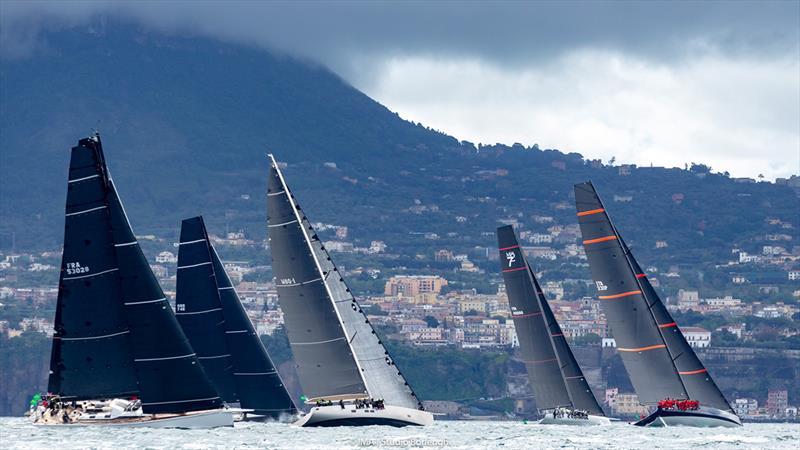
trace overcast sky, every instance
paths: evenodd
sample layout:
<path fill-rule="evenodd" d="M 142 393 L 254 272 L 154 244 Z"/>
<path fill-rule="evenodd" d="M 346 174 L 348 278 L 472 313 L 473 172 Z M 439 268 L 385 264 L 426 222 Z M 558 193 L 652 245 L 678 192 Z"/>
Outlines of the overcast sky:
<path fill-rule="evenodd" d="M 800 172 L 800 1 L 756 2 L 507 2 L 389 2 L 197 2 L 18 2 L 0 1 L 0 36 L 5 54 L 23 55 L 36 49 L 38 30 L 84 24 L 101 14 L 129 19 L 154 30 L 180 34 L 191 33 L 273 49 L 319 61 L 403 117 L 477 143 L 515 143 L 580 152 L 587 157 L 646 165 L 681 166 L 688 162 L 703 162 L 736 176 L 786 176 Z"/>

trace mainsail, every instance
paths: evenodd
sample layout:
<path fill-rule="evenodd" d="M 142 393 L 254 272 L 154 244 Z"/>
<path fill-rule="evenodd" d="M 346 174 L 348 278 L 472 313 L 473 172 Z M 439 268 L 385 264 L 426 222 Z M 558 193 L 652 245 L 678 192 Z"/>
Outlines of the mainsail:
<path fill-rule="evenodd" d="M 665 398 L 678 399 L 687 399 L 688 395 L 661 330 L 670 324 L 657 322 L 640 281 L 645 276 L 640 272 L 635 272 L 628 258 L 623 242 L 610 220 L 600 199 L 591 183 L 587 182 L 575 185 L 577 213 L 586 253 L 602 307 L 617 344 L 617 348 L 641 403 L 646 404 L 656 404 Z"/>
<path fill-rule="evenodd" d="M 201 218 L 184 219 L 181 227 L 179 247 L 176 286 L 176 315 L 179 323 L 195 351 L 207 375 L 224 401 L 228 403 L 235 403 L 239 401 L 234 378 L 230 352 L 226 339 L 226 323 L 220 301 L 215 271 L 211 261 L 209 246 Z"/>
<path fill-rule="evenodd" d="M 137 385 L 144 413 L 174 413 L 219 408 L 223 403 L 203 371 L 195 354 L 182 331 L 135 238 L 106 166 L 99 135 L 82 140 L 72 149 L 65 230 L 65 245 L 51 367 L 50 385 L 53 391 L 65 397 L 96 399 L 134 395 L 132 384 Z"/>
<path fill-rule="evenodd" d="M 587 411 L 589 414 L 603 416 L 604 412 L 595 397 L 566 339 L 562 330 L 555 317 L 532 269 L 528 267 L 538 297 L 544 320 L 548 327 L 551 342 L 558 361 L 566 388 L 572 403 L 573 408 Z"/>
<path fill-rule="evenodd" d="M 539 304 L 538 297 L 527 263 L 511 226 L 504 226 L 497 229 L 501 266 L 512 317 L 520 344 L 520 351 L 528 373 L 538 409 L 542 410 L 573 406 L 562 376 L 558 359 L 552 344 L 549 329 L 543 318 L 542 310 Z"/>
<path fill-rule="evenodd" d="M 206 321 L 204 330 L 198 327 L 195 331 L 206 336 L 195 336 L 201 340 L 213 337 L 222 347 L 206 357 L 199 357 L 205 369 L 209 362 L 225 361 L 227 376 L 221 382 L 234 384 L 236 394 L 234 401 L 238 401 L 241 407 L 254 410 L 255 414 L 277 416 L 284 413 L 293 415 L 297 410 L 265 348 L 245 311 L 214 247 L 209 240 L 202 216 L 182 221 L 178 266 L 185 266 L 181 258 L 186 257 L 186 266 L 202 265 L 207 271 L 178 271 L 177 305 L 179 322 L 183 325 L 186 316 L 181 311 L 206 311 L 215 309 L 222 315 L 219 323 L 212 324 Z M 195 334 L 187 331 L 188 337 L 194 346 Z M 202 299 L 202 306 L 190 304 L 197 298 Z M 194 296 L 183 295 L 194 292 Z M 204 290 L 198 293 L 199 286 Z"/>
<path fill-rule="evenodd" d="M 305 393 L 309 398 L 344 399 L 370 397 L 384 400 L 386 404 L 411 408 L 421 408 L 421 404 L 381 342 L 310 223 L 299 207 L 285 182 L 274 158 L 270 155 L 270 171 L 268 185 L 268 224 L 274 273 L 290 342 L 298 368 L 298 374 Z"/>

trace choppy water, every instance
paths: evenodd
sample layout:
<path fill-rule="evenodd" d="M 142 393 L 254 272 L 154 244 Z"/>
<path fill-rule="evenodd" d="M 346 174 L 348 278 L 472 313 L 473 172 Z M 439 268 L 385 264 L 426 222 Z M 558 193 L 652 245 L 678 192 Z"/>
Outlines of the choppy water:
<path fill-rule="evenodd" d="M 543 426 L 518 422 L 437 422 L 431 427 L 398 429 L 387 427 L 298 428 L 278 423 L 237 423 L 235 427 L 209 430 L 174 430 L 105 428 L 101 427 L 67 428 L 33 426 L 22 418 L 0 418 L 0 449 L 129 449 L 237 449 L 300 448 L 307 449 L 330 448 L 358 449 L 363 448 L 435 448 L 458 449 L 488 448 L 523 449 L 731 449 L 800 449 L 800 424 L 750 424 L 734 429 L 703 429 L 685 428 L 651 429 L 634 427 L 625 423 L 616 423 L 606 427 Z"/>

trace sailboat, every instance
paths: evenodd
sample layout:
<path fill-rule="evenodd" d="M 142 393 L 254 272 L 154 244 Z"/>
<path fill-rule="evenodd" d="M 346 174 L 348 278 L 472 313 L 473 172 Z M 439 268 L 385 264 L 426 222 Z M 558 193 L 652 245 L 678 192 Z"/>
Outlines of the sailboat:
<path fill-rule="evenodd" d="M 262 342 L 246 313 L 214 246 L 209 240 L 203 218 L 199 216 L 182 220 L 179 246 L 176 291 L 176 317 L 193 347 L 204 369 L 224 401 L 229 405 L 243 407 L 243 419 L 258 420 L 288 418 L 297 414 L 297 410 Z"/>
<path fill-rule="evenodd" d="M 432 414 L 423 410 L 422 405 L 383 345 L 312 226 L 289 189 L 274 157 L 269 154 L 270 164 L 268 183 L 268 232 L 276 284 L 290 344 L 296 364 L 298 376 L 307 402 L 315 406 L 295 423 L 299 426 L 428 425 L 433 422 Z"/>
<path fill-rule="evenodd" d="M 656 407 L 655 412 L 634 424 L 640 426 L 662 426 L 730 427 L 741 426 L 741 422 L 683 335 L 610 219 L 591 181 L 575 185 L 576 206 L 584 246 L 603 310 L 614 335 L 618 350 L 641 403 Z"/>
<path fill-rule="evenodd" d="M 107 168 L 99 134 L 81 140 L 71 151 L 65 221 L 65 230 L 48 385 L 49 393 L 31 415 L 36 424 L 103 425 L 193 428 L 232 426 L 233 417 L 206 376 L 195 353 L 182 331 L 168 302 L 138 244 Z"/>
<path fill-rule="evenodd" d="M 533 271 L 528 264 L 512 226 L 508 225 L 497 228 L 501 267 L 512 316 L 519 341 L 521 353 L 529 375 L 537 406 L 540 411 L 545 411 L 545 417 L 538 423 L 545 424 L 596 425 L 611 423 L 604 414 L 584 376 L 554 315 Z"/>

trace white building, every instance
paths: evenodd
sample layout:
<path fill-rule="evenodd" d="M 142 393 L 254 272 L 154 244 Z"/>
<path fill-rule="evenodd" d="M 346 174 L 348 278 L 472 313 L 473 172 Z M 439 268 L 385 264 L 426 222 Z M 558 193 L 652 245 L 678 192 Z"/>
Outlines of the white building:
<path fill-rule="evenodd" d="M 710 346 L 711 332 L 705 329 L 698 327 L 685 327 L 680 330 L 692 348 L 706 348 Z"/>
<path fill-rule="evenodd" d="M 171 252 L 167 251 L 163 251 L 158 254 L 155 259 L 157 263 L 177 263 L 177 256 L 176 256 Z"/>

